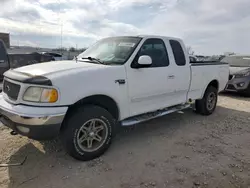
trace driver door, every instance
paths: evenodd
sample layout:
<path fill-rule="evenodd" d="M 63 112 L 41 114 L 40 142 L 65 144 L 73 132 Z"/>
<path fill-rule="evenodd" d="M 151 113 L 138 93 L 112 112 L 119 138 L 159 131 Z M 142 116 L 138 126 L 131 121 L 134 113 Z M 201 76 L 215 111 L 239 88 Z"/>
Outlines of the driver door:
<path fill-rule="evenodd" d="M 169 58 L 167 49 L 165 43 L 162 39 L 154 38 L 150 38 L 145 41 L 138 52 L 133 61 L 127 68 L 127 74 L 129 95 L 130 109 L 131 116 L 132 116 L 156 110 L 173 104 L 174 103 L 173 99 L 174 89 L 172 88 L 173 80 L 168 78 L 173 70 L 171 65 L 169 63 Z M 152 64 L 148 67 L 140 67 L 137 62 L 140 56 L 143 55 L 150 56 L 152 60 Z"/>

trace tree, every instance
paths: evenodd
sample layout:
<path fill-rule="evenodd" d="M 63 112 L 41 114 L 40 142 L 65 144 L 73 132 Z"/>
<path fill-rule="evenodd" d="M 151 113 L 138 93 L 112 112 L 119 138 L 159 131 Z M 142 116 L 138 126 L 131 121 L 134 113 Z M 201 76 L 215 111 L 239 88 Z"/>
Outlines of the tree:
<path fill-rule="evenodd" d="M 76 48 L 72 47 L 70 47 L 69 50 L 71 52 L 75 52 L 76 50 Z"/>
<path fill-rule="evenodd" d="M 53 51 L 67 51 L 67 48 L 63 47 L 59 47 L 57 48 L 51 50 Z"/>
<path fill-rule="evenodd" d="M 232 52 L 224 52 L 224 55 L 227 56 L 236 55 L 236 53 Z"/>
<path fill-rule="evenodd" d="M 78 52 L 83 52 L 87 49 L 85 48 L 82 48 L 78 49 Z"/>
<path fill-rule="evenodd" d="M 189 55 L 194 55 L 194 51 L 191 46 L 187 46 L 187 48 L 186 48 Z"/>

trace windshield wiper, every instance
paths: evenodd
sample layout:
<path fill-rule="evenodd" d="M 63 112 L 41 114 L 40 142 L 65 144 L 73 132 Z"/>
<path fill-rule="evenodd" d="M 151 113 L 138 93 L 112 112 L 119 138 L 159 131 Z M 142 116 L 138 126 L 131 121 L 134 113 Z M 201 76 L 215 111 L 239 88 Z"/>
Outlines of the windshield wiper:
<path fill-rule="evenodd" d="M 87 60 L 98 62 L 96 63 L 101 64 L 105 65 L 106 64 L 99 59 L 91 57 L 84 57 L 80 59 L 89 59 Z"/>

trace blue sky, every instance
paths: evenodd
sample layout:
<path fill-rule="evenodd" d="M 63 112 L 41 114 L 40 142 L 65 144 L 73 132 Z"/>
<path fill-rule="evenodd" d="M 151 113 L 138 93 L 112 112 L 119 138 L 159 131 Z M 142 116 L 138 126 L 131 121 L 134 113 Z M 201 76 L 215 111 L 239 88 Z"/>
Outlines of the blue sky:
<path fill-rule="evenodd" d="M 27 45 L 45 47 L 59 47 L 61 44 L 61 27 L 63 35 L 63 46 L 68 47 L 73 46 L 82 47 L 86 47 L 100 38 L 108 36 L 148 34 L 159 35 L 173 36 L 182 38 L 187 45 L 191 46 L 197 54 L 219 54 L 225 52 L 233 52 L 245 54 L 250 54 L 250 15 L 249 10 L 250 4 L 250 0 L 81 0 L 1 0 L 0 25 L 0 32 L 11 32 L 11 45 Z"/>

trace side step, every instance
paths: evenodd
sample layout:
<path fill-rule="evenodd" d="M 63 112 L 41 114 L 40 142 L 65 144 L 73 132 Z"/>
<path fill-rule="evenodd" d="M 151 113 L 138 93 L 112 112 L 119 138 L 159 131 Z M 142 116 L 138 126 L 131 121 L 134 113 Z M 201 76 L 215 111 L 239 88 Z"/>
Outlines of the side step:
<path fill-rule="evenodd" d="M 160 110 L 159 110 L 136 116 L 123 120 L 121 123 L 122 126 L 130 126 L 147 121 L 153 119 L 166 115 L 171 113 L 185 109 L 190 107 L 192 105 L 188 104 L 180 105 L 179 105 L 172 107 L 167 108 Z"/>

